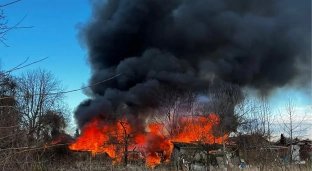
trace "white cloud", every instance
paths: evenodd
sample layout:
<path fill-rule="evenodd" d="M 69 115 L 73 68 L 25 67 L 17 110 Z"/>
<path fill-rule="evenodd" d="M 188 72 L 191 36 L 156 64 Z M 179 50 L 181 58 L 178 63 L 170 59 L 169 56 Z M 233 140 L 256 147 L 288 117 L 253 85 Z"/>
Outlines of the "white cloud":
<path fill-rule="evenodd" d="M 289 111 L 284 107 L 280 108 L 277 113 L 275 123 L 273 124 L 275 128 L 274 129 L 276 135 L 280 135 L 282 133 L 286 134 L 285 135 L 285 136 L 289 136 L 290 128 L 290 120 L 292 120 L 293 132 L 293 137 L 303 138 L 307 138 L 312 139 L 312 105 L 307 105 L 309 106 L 293 107 L 293 114 L 291 118 L 290 119 Z"/>

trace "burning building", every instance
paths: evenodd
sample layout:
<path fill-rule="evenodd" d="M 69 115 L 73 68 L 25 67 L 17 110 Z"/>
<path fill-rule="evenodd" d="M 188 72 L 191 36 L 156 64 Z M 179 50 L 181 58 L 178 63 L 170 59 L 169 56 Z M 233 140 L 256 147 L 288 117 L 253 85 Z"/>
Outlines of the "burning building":
<path fill-rule="evenodd" d="M 115 121 L 114 123 L 110 120 L 107 122 L 103 119 L 96 118 L 85 126 L 80 137 L 68 147 L 72 150 L 89 151 L 94 155 L 97 153 L 106 153 L 117 162 L 121 162 L 123 155 L 130 155 L 130 159 L 132 157 L 132 153 L 140 154 L 140 158 L 144 158 L 148 166 L 154 167 L 162 162 L 169 162 L 172 155 L 172 151 L 174 146 L 173 141 L 186 142 L 198 141 L 211 144 L 214 143 L 222 143 L 222 141 L 228 135 L 224 135 L 221 137 L 213 136 L 212 130 L 214 126 L 217 126 L 218 122 L 218 117 L 214 114 L 210 114 L 208 118 L 201 117 L 191 118 L 182 117 L 179 119 L 180 127 L 176 134 L 171 135 L 164 129 L 164 125 L 160 123 L 149 123 L 147 129 L 142 131 L 133 130 L 130 124 L 125 120 Z"/>
<path fill-rule="evenodd" d="M 159 157 L 155 152 L 162 150 L 165 156 L 169 156 L 172 146 L 171 140 L 186 141 L 194 141 L 205 130 L 205 137 L 201 137 L 204 142 L 219 142 L 226 136 L 225 132 L 214 134 L 210 130 L 217 130 L 208 125 L 201 125 L 199 130 L 195 123 L 187 129 L 183 129 L 183 115 L 175 118 L 173 114 L 181 99 L 191 93 L 197 97 L 207 90 L 216 90 L 223 86 L 222 92 L 219 96 L 213 91 L 208 96 L 209 102 L 215 101 L 210 112 L 205 114 L 208 119 L 213 116 L 225 130 L 235 129 L 237 119 L 234 114 L 235 107 L 243 98 L 241 88 L 248 87 L 268 95 L 275 88 L 290 85 L 302 86 L 309 80 L 310 50 L 309 37 L 311 37 L 309 19 L 310 15 L 309 0 L 304 0 L 297 2 L 290 0 L 282 1 L 274 0 L 264 3 L 259 0 L 244 1 L 213 0 L 108 0 L 106 1 L 92 1 L 92 14 L 90 20 L 83 24 L 79 25 L 79 38 L 88 51 L 88 59 L 91 69 L 90 88 L 84 92 L 91 98 L 84 101 L 77 107 L 74 115 L 78 126 L 81 131 L 81 136 L 69 147 L 72 149 L 89 150 L 95 153 L 104 152 L 118 161 L 122 161 L 122 157 L 117 155 L 134 148 L 134 144 L 143 144 L 147 152 L 146 161 L 153 163 L 159 163 Z M 153 122 L 154 117 L 161 118 L 166 118 L 172 122 Z M 208 122 L 202 118 L 192 120 L 197 123 Z M 104 83 L 98 83 L 119 74 L 119 76 Z M 192 128 L 200 133 L 191 133 Z M 173 131 L 164 131 L 165 127 Z M 169 110 L 162 110 L 169 106 Z M 166 161 L 171 157 L 165 157 Z"/>

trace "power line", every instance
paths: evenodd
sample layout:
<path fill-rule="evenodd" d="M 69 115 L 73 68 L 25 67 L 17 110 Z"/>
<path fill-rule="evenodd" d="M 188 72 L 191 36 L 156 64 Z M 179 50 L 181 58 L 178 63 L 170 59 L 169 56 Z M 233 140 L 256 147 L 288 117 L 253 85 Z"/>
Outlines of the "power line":
<path fill-rule="evenodd" d="M 113 79 L 123 74 L 124 73 L 120 73 L 116 75 L 105 80 L 98 82 L 94 84 L 90 85 L 77 89 L 70 90 L 68 91 L 64 91 L 52 93 L 42 94 L 29 94 L 21 96 L 13 96 L 1 97 L 0 100 L 14 98 L 22 97 L 33 96 L 45 96 L 54 95 L 65 94 L 74 92 L 82 90 L 87 88 L 92 87 L 96 85 L 100 84 Z"/>

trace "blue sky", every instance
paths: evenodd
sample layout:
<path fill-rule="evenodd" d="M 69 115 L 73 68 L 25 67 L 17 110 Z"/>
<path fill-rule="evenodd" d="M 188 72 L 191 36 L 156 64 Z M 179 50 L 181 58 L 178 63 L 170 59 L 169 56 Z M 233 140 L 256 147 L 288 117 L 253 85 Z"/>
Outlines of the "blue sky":
<path fill-rule="evenodd" d="M 67 90 L 76 89 L 88 83 L 88 79 L 90 75 L 90 69 L 87 63 L 87 51 L 81 47 L 77 38 L 77 32 L 76 25 L 80 22 L 85 22 L 89 17 L 91 13 L 90 6 L 88 0 L 69 1 L 59 0 L 50 1 L 38 0 L 34 0 L 28 1 L 24 0 L 15 4 L 5 7 L 4 11 L 9 20 L 9 25 L 13 25 L 19 22 L 27 13 L 27 17 L 23 21 L 20 26 L 35 26 L 30 29 L 21 29 L 13 30 L 6 35 L 6 43 L 9 47 L 0 44 L 0 56 L 2 69 L 6 70 L 15 66 L 29 57 L 29 62 L 35 61 L 43 58 L 49 56 L 47 60 L 31 66 L 26 69 L 30 69 L 39 67 L 44 68 L 52 72 L 56 77 L 60 79 Z M 299 107 L 311 108 L 311 94 L 300 90 L 278 89 L 271 100 L 273 110 L 274 109 L 282 106 L 286 103 L 285 96 L 290 96 Z M 81 91 L 67 94 L 69 106 L 73 109 L 86 97 Z M 1 3 L 12 2 L 9 0 L 1 0 Z M 23 70 L 14 72 L 17 74 Z"/>
<path fill-rule="evenodd" d="M 20 26 L 34 26 L 30 29 L 19 29 L 13 30 L 6 35 L 6 44 L 10 47 L 6 47 L 0 44 L 0 54 L 2 69 L 6 70 L 15 66 L 29 57 L 29 62 L 38 60 L 48 56 L 48 59 L 39 63 L 26 68 L 25 70 L 16 71 L 14 74 L 30 69 L 40 67 L 44 68 L 52 72 L 55 76 L 61 80 L 64 85 L 68 90 L 80 88 L 83 84 L 87 84 L 87 81 L 90 74 L 90 70 L 87 64 L 86 56 L 87 52 L 81 48 L 77 39 L 77 30 L 75 27 L 77 23 L 86 21 L 90 14 L 90 8 L 87 0 L 71 1 L 56 0 L 52 1 L 34 0 L 30 1 L 22 1 L 4 8 L 4 12 L 9 20 L 9 25 L 13 25 L 20 21 L 27 13 L 27 17 L 23 21 Z M 76 92 L 68 94 L 68 103 L 72 109 L 73 108 L 86 97 L 80 92 Z"/>

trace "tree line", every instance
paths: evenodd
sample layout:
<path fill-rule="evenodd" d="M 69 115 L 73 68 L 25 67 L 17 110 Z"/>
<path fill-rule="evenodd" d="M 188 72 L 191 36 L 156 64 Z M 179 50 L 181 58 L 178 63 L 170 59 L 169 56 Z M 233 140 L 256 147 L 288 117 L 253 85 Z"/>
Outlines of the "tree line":
<path fill-rule="evenodd" d="M 65 129 L 68 122 L 70 112 L 65 100 L 65 94 L 59 93 L 57 92 L 62 92 L 64 89 L 61 84 L 60 80 L 54 77 L 52 73 L 44 69 L 38 68 L 39 69 L 29 70 L 18 76 L 13 76 L 11 72 L 3 71 L 0 72 L 0 148 L 0 166 L 5 166 L 8 161 L 13 161 L 8 158 L 14 158 L 20 155 L 21 151 L 44 147 L 44 144 L 49 143 L 61 134 L 65 134 Z"/>

